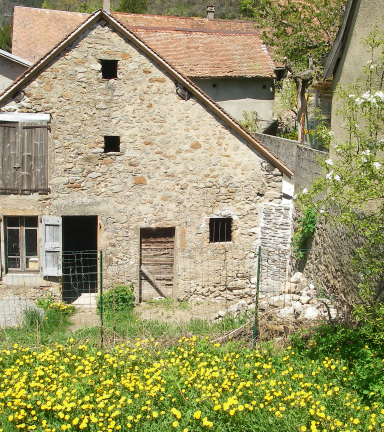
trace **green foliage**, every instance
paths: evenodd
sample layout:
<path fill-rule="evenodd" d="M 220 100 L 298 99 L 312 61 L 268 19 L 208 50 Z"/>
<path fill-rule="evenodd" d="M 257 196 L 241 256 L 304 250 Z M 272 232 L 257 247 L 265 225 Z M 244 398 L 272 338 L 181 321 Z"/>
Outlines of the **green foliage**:
<path fill-rule="evenodd" d="M 134 305 L 134 287 L 132 283 L 129 285 L 116 285 L 112 287 L 108 292 L 103 293 L 103 310 L 107 313 L 113 313 L 126 310 L 132 309 Z M 99 296 L 97 299 L 97 305 L 99 312 L 101 307 L 101 300 Z"/>
<path fill-rule="evenodd" d="M 361 238 L 362 246 L 357 249 L 352 265 L 360 280 L 361 298 L 366 305 L 372 304 L 375 288 L 384 276 L 384 204 L 383 195 L 384 173 L 384 140 L 382 136 L 384 128 L 384 94 L 382 90 L 384 82 L 384 36 L 376 25 L 364 43 L 372 58 L 364 68 L 365 79 L 346 87 L 339 88 L 336 95 L 342 102 L 342 107 L 338 112 L 343 119 L 346 139 L 338 142 L 331 136 L 332 145 L 337 155 L 334 160 L 330 159 L 320 162 L 326 176 L 315 180 L 307 194 L 299 195 L 298 203 L 303 208 L 313 206 L 317 211 L 335 222 L 344 226 L 354 238 Z"/>
<path fill-rule="evenodd" d="M 257 28 L 261 29 L 264 42 L 270 46 L 274 47 L 277 59 L 281 61 L 286 57 L 300 69 L 308 68 L 308 54 L 319 65 L 324 63 L 326 55 L 333 43 L 343 17 L 346 0 L 313 0 L 306 2 L 289 1 L 283 2 L 272 0 L 241 0 L 241 10 L 244 17 L 255 20 Z"/>
<path fill-rule="evenodd" d="M 42 311 L 33 309 L 29 309 L 25 311 L 24 310 L 23 322 L 23 326 L 25 326 L 28 328 L 35 328 L 42 325 L 44 321 L 44 314 Z"/>
<path fill-rule="evenodd" d="M 302 259 L 305 254 L 304 250 L 308 248 L 307 242 L 309 238 L 313 237 L 316 229 L 317 218 L 317 214 L 316 210 L 312 207 L 308 207 L 303 210 L 303 215 L 298 218 L 299 227 L 296 231 L 293 237 L 292 244 L 293 249 L 296 253 L 298 259 Z"/>
<path fill-rule="evenodd" d="M 39 299 L 36 302 L 36 306 L 43 309 L 44 310 L 48 310 L 50 306 L 50 305 L 54 303 L 54 299 L 52 295 L 53 294 L 48 294 L 46 297 Z"/>
<path fill-rule="evenodd" d="M 85 2 L 79 4 L 77 11 L 83 13 L 92 13 L 98 9 L 99 9 L 98 5 L 94 4 L 90 4 L 90 3 Z"/>
<path fill-rule="evenodd" d="M 9 25 L 4 25 L 0 30 L 0 49 L 10 52 L 11 50 L 11 26 Z"/>
<path fill-rule="evenodd" d="M 326 356 L 318 355 L 311 359 L 293 345 L 278 352 L 270 349 L 250 350 L 233 343 L 224 345 L 189 334 L 166 346 L 161 346 L 158 341 L 145 337 L 130 341 L 122 341 L 107 351 L 72 338 L 64 344 L 27 349 L 19 344 L 1 352 L 0 371 L 3 405 L 0 414 L 0 423 L 5 432 L 20 430 L 114 430 L 143 432 L 180 431 L 267 432 L 350 431 L 361 432 L 381 430 L 384 419 L 384 404 L 380 393 L 365 393 L 365 382 L 357 367 L 343 358 L 334 347 Z M 71 410 L 57 408 L 66 394 L 71 396 Z M 365 360 L 376 351 L 360 351 Z M 48 399 L 46 393 L 52 392 L 54 387 L 56 401 Z M 357 386 L 356 374 L 361 378 L 362 387 Z M 347 338 L 338 338 L 340 342 L 348 342 Z M 20 390 L 24 398 L 20 402 Z"/>
<path fill-rule="evenodd" d="M 384 397 L 384 363 L 382 359 L 384 354 L 384 342 L 383 338 L 378 344 L 376 331 L 364 324 L 351 328 L 341 325 L 326 325 L 318 327 L 310 332 L 298 334 L 291 337 L 291 341 L 294 347 L 303 358 L 317 361 L 323 358 L 335 358 L 344 363 L 349 370 L 350 380 L 352 387 L 362 395 L 365 399 L 370 399 L 371 391 Z"/>
<path fill-rule="evenodd" d="M 239 123 L 251 133 L 253 134 L 257 132 L 260 128 L 260 119 L 257 112 L 255 111 L 248 111 L 244 110 L 243 112 L 243 116 Z"/>
<path fill-rule="evenodd" d="M 68 317 L 72 315 L 76 312 L 76 309 L 74 305 L 67 304 L 62 302 L 55 302 L 54 298 L 53 298 L 52 294 L 48 294 L 47 296 L 43 298 L 36 301 L 36 305 L 46 311 L 52 311 L 60 315 Z"/>
<path fill-rule="evenodd" d="M 121 0 L 121 1 L 117 10 L 119 12 L 125 12 L 141 14 L 145 14 L 147 11 L 148 7 L 147 0 Z"/>

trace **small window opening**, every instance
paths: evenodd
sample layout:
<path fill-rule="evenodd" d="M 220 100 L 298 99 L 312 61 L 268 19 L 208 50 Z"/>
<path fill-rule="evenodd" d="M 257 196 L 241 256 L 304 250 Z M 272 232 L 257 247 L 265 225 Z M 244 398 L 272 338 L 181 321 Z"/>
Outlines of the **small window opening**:
<path fill-rule="evenodd" d="M 232 224 L 232 218 L 210 218 L 209 226 L 210 234 L 210 243 L 231 242 Z"/>
<path fill-rule="evenodd" d="M 116 152 L 120 152 L 120 137 L 118 136 L 104 136 L 104 153 Z"/>
<path fill-rule="evenodd" d="M 263 85 L 263 89 L 266 89 L 266 85 Z"/>
<path fill-rule="evenodd" d="M 101 60 L 102 72 L 102 78 L 105 79 L 112 79 L 117 78 L 117 72 L 118 60 Z"/>
<path fill-rule="evenodd" d="M 214 82 L 213 87 L 217 87 L 216 82 L 215 84 Z"/>

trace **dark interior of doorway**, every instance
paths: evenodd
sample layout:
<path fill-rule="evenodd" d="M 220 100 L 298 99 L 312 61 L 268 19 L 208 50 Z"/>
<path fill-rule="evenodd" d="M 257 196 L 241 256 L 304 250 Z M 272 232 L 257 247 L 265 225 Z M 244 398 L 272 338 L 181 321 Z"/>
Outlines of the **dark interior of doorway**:
<path fill-rule="evenodd" d="M 98 220 L 97 216 L 62 216 L 62 223 L 63 255 L 63 300 L 68 303 L 75 301 L 82 293 L 95 293 L 97 289 L 97 224 Z"/>

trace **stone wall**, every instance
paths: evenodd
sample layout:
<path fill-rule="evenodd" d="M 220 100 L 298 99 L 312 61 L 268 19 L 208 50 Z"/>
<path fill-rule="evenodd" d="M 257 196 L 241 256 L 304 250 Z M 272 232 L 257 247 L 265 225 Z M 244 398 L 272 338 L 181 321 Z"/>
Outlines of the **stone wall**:
<path fill-rule="evenodd" d="M 140 247 L 140 228 L 175 227 L 175 275 L 173 296 L 180 299 L 203 298 L 217 299 L 217 292 L 223 285 L 231 287 L 234 296 L 253 296 L 251 279 L 256 275 L 255 253 L 261 241 L 260 224 L 265 210 L 271 202 L 277 208 L 282 204 L 282 176 L 261 155 L 195 98 L 185 101 L 176 95 L 174 80 L 153 61 L 108 26 L 103 27 L 96 24 L 57 57 L 24 88 L 25 98 L 20 102 L 9 101 L 1 110 L 9 112 L 47 113 L 51 115 L 51 130 L 49 134 L 48 174 L 50 195 L 0 196 L 1 215 L 71 216 L 88 215 L 98 217 L 97 242 L 104 255 L 104 285 L 133 282 L 137 290 L 139 285 Z M 224 243 L 209 243 L 209 221 L 210 217 L 232 217 L 232 242 Z M 100 60 L 118 60 L 118 79 L 102 79 Z M 120 136 L 120 152 L 104 153 L 104 136 Z M 235 269 L 237 260 L 242 260 L 242 273 L 234 272 L 230 281 L 223 273 L 223 266 L 228 264 L 228 258 Z M 207 286 L 202 277 L 195 277 L 203 264 L 216 280 Z M 275 243 L 287 248 L 286 237 L 276 236 Z M 159 294 L 153 289 L 153 298 Z"/>
<path fill-rule="evenodd" d="M 294 181 L 296 194 L 311 184 L 314 179 L 322 175 L 322 170 L 318 163 L 318 159 L 325 159 L 328 157 L 328 153 L 319 151 L 307 146 L 300 145 L 297 141 L 290 140 L 265 134 L 258 134 L 255 136 L 269 149 L 290 167 L 295 172 Z"/>
<path fill-rule="evenodd" d="M 314 238 L 308 244 L 308 251 L 303 259 L 292 263 L 292 271 L 302 271 L 315 286 L 319 290 L 329 297 L 334 299 L 345 316 L 348 316 L 354 304 L 359 302 L 358 276 L 351 270 L 351 261 L 357 248 L 362 245 L 364 239 L 353 236 L 343 227 L 326 220 L 320 220 L 317 224 Z"/>

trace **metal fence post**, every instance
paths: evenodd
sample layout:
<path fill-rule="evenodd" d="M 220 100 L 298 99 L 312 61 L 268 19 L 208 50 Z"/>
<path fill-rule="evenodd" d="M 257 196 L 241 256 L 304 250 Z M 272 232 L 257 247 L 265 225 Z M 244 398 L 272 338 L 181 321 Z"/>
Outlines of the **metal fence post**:
<path fill-rule="evenodd" d="M 99 283 L 100 291 L 99 289 L 100 300 L 99 304 L 100 322 L 100 336 L 101 348 L 103 348 L 104 338 L 103 317 L 103 279 L 102 266 L 103 262 L 102 257 L 102 251 L 100 251 L 99 254 Z"/>
<path fill-rule="evenodd" d="M 255 349 L 256 345 L 256 341 L 258 333 L 258 312 L 259 294 L 260 278 L 261 258 L 261 246 L 259 246 L 258 253 L 257 275 L 256 295 L 255 302 L 255 317 L 253 335 L 253 349 Z"/>

